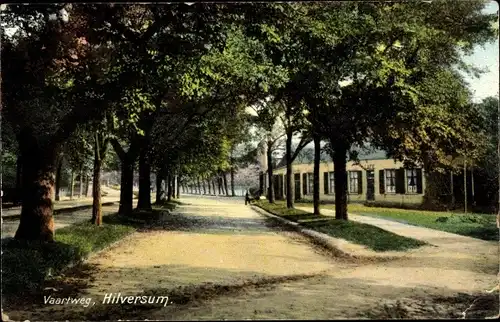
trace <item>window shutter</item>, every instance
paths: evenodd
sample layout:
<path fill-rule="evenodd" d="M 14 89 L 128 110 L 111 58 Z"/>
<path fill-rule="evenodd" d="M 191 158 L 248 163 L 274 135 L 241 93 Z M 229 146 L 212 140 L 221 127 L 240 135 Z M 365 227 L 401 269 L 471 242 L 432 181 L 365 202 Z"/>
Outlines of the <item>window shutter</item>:
<path fill-rule="evenodd" d="M 329 192 L 329 179 L 328 172 L 324 172 L 324 193 L 326 196 Z"/>
<path fill-rule="evenodd" d="M 379 194 L 385 194 L 385 175 L 384 170 L 379 170 Z"/>
<path fill-rule="evenodd" d="M 363 184 L 362 186 L 363 180 L 362 175 L 362 171 L 357 171 L 358 173 L 358 194 L 362 194 L 363 193 L 362 188 Z"/>
<path fill-rule="evenodd" d="M 396 170 L 396 193 L 399 194 L 405 194 L 405 186 L 406 188 L 405 179 L 405 169 L 403 168 L 401 168 Z"/>
<path fill-rule="evenodd" d="M 308 194 L 307 187 L 307 173 L 305 173 L 302 175 L 303 183 L 303 195 L 304 195 Z"/>
<path fill-rule="evenodd" d="M 417 192 L 418 194 L 422 194 L 423 190 L 422 187 L 422 169 L 416 169 L 416 173 L 417 177 L 416 180 L 417 188 Z"/>

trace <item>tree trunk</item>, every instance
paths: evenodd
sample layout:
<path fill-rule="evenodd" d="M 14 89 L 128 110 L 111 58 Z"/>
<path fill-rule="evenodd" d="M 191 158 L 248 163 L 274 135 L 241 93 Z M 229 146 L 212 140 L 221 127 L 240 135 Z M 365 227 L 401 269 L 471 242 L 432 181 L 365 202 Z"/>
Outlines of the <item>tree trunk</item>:
<path fill-rule="evenodd" d="M 131 213 L 133 208 L 133 187 L 134 167 L 134 163 L 128 155 L 121 162 L 121 170 L 120 193 L 120 197 L 119 214 L 123 215 Z"/>
<path fill-rule="evenodd" d="M 215 183 L 214 179 L 211 180 L 213 192 L 214 195 L 218 195 L 216 193 Z"/>
<path fill-rule="evenodd" d="M 320 212 L 320 188 L 319 184 L 320 174 L 320 162 L 321 152 L 320 143 L 321 141 L 319 136 L 314 136 L 314 171 L 313 175 L 314 179 L 313 188 L 313 196 L 314 214 L 319 216 Z"/>
<path fill-rule="evenodd" d="M 70 187 L 70 200 L 73 200 L 74 192 L 74 172 L 75 171 L 71 170 L 71 174 Z"/>
<path fill-rule="evenodd" d="M 85 174 L 84 176 L 85 182 L 84 193 L 85 197 L 88 197 L 89 195 L 89 178 L 88 174 Z"/>
<path fill-rule="evenodd" d="M 450 182 L 451 200 L 451 208 L 454 209 L 455 209 L 455 199 L 454 188 L 453 171 L 451 171 L 450 174 Z"/>
<path fill-rule="evenodd" d="M 22 162 L 21 153 L 19 152 L 17 157 L 16 166 L 16 186 L 14 200 L 13 200 L 15 205 L 19 205 L 22 201 L 21 199 L 22 189 Z"/>
<path fill-rule="evenodd" d="M 167 201 L 170 202 L 171 200 L 172 193 L 171 178 L 171 174 L 169 170 L 167 177 Z"/>
<path fill-rule="evenodd" d="M 206 195 L 207 193 L 206 185 L 205 184 L 205 179 L 204 181 L 202 176 L 201 180 L 203 188 L 203 194 Z"/>
<path fill-rule="evenodd" d="M 170 181 L 171 188 L 172 198 L 175 199 L 175 188 L 176 190 L 175 181 L 175 174 L 172 174 L 171 177 L 171 183 Z"/>
<path fill-rule="evenodd" d="M 120 199 L 119 214 L 123 215 L 131 213 L 133 208 L 133 197 L 134 175 L 134 167 L 140 145 L 139 139 L 135 137 L 132 137 L 129 149 L 126 153 L 117 140 L 111 140 L 111 143 L 117 155 L 119 156 L 121 164 L 121 172 L 120 195 Z"/>
<path fill-rule="evenodd" d="M 467 172 L 466 174 L 467 170 L 466 160 L 464 160 L 464 213 L 467 214 Z"/>
<path fill-rule="evenodd" d="M 165 194 L 163 188 L 163 176 L 160 170 L 158 172 L 156 175 L 156 204 L 160 204 L 161 202 L 165 200 Z"/>
<path fill-rule="evenodd" d="M 347 211 L 347 173 L 346 169 L 347 161 L 346 163 L 347 151 L 347 144 L 335 144 L 334 146 L 335 140 L 332 140 L 332 144 L 334 147 L 333 155 L 332 157 L 334 165 L 335 195 L 335 215 L 336 219 L 348 220 Z"/>
<path fill-rule="evenodd" d="M 180 197 L 180 182 L 178 174 L 176 177 L 176 185 L 177 195 L 177 199 L 181 198 Z"/>
<path fill-rule="evenodd" d="M 202 193 L 200 181 L 199 177 L 197 177 L 196 180 L 198 194 L 200 194 L 201 196 Z"/>
<path fill-rule="evenodd" d="M 84 170 L 80 169 L 80 173 L 79 188 L 79 194 L 78 198 L 82 198 L 83 192 L 83 171 Z"/>
<path fill-rule="evenodd" d="M 231 183 L 230 182 L 231 186 L 231 194 L 234 198 L 236 196 L 235 192 L 234 179 L 235 175 L 235 171 L 234 167 L 231 167 L 230 177 Z"/>
<path fill-rule="evenodd" d="M 267 151 L 268 174 L 268 197 L 269 203 L 274 203 L 274 195 L 273 180 L 272 157 L 272 152 L 270 148 L 268 148 Z"/>
<path fill-rule="evenodd" d="M 35 139 L 28 135 L 25 141 L 20 140 L 20 147 L 22 155 L 22 207 L 19 225 L 14 238 L 21 240 L 35 240 L 45 242 L 52 242 L 54 238 L 53 204 L 52 200 L 54 193 L 55 179 L 56 147 L 39 147 Z"/>
<path fill-rule="evenodd" d="M 101 163 L 102 157 L 99 152 L 100 148 L 98 141 L 98 136 L 96 133 L 96 140 L 94 150 L 95 148 L 93 175 L 93 184 L 92 191 L 93 197 L 92 218 L 91 223 L 100 226 L 102 223 L 101 192 L 100 186 L 101 172 Z"/>
<path fill-rule="evenodd" d="M 223 174 L 223 180 L 225 192 L 226 196 L 230 196 L 229 195 L 227 180 L 227 174 L 225 171 Z"/>
<path fill-rule="evenodd" d="M 218 175 L 217 177 L 218 191 L 219 196 L 220 195 L 222 194 L 221 191 L 222 187 L 221 186 L 221 179 Z"/>
<path fill-rule="evenodd" d="M 287 131 L 286 144 L 286 198 L 287 208 L 293 208 L 293 195 L 294 195 L 292 191 L 292 134 L 294 134 L 290 131 Z"/>
<path fill-rule="evenodd" d="M 139 161 L 139 193 L 138 198 L 137 209 L 144 210 L 152 210 L 151 201 L 151 188 L 150 175 L 151 171 L 148 153 L 148 147 L 145 143 L 140 152 Z"/>
<path fill-rule="evenodd" d="M 206 179 L 206 180 L 208 188 L 208 194 L 210 195 L 212 194 L 211 183 L 209 178 Z"/>
<path fill-rule="evenodd" d="M 57 162 L 56 183 L 55 181 L 55 200 L 58 201 L 60 200 L 61 179 L 62 173 L 62 165 L 63 161 L 61 157 Z"/>

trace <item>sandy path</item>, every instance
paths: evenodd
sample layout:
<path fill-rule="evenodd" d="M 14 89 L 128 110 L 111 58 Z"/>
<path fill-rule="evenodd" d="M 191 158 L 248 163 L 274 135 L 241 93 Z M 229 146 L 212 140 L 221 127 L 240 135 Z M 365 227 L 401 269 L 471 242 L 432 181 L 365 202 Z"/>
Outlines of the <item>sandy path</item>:
<path fill-rule="evenodd" d="M 409 252 L 407 257 L 415 259 L 422 265 L 429 267 L 434 267 L 447 268 L 455 272 L 458 271 L 463 275 L 468 273 L 469 278 L 462 280 L 471 289 L 478 290 L 483 287 L 481 283 L 477 284 L 478 277 L 476 273 L 491 273 L 499 270 L 499 242 L 487 241 L 428 228 L 415 226 L 385 219 L 366 216 L 362 216 L 349 213 L 350 220 L 372 225 L 397 234 L 403 236 L 412 238 L 424 241 L 436 247 L 423 247 Z M 335 211 L 323 208 L 322 213 L 329 216 L 335 216 Z M 312 211 L 312 208 L 302 208 L 297 208 L 307 211 Z"/>
<path fill-rule="evenodd" d="M 340 261 L 314 248 L 296 233 L 280 230 L 267 224 L 265 219 L 237 200 L 226 198 L 199 198 L 183 196 L 183 201 L 191 204 L 178 207 L 178 213 L 165 216 L 164 228 L 135 233 L 119 244 L 89 261 L 87 269 L 93 280 L 85 286 L 79 286 L 75 296 L 92 298 L 96 305 L 87 309 L 80 305 L 62 306 L 40 305 L 29 310 L 8 312 L 11 318 L 40 320 L 69 319 L 103 320 L 108 319 L 180 319 L 185 320 L 228 319 L 324 319 L 386 317 L 444 318 L 457 316 L 475 298 L 464 296 L 455 301 L 442 298 L 454 296 L 459 292 L 476 292 L 491 288 L 495 283 L 496 269 L 487 265 L 468 265 L 470 259 L 440 248 L 440 253 L 422 253 L 419 257 L 365 264 Z M 101 304 L 106 293 L 120 293 L 125 296 L 143 293 L 170 296 L 172 301 L 168 306 L 142 307 L 131 305 Z M 382 304 L 394 305 L 399 299 L 401 303 L 399 309 L 388 313 Z M 88 281 L 90 277 L 80 271 L 80 280 Z M 47 295 L 62 296 L 61 292 L 53 292 Z"/>

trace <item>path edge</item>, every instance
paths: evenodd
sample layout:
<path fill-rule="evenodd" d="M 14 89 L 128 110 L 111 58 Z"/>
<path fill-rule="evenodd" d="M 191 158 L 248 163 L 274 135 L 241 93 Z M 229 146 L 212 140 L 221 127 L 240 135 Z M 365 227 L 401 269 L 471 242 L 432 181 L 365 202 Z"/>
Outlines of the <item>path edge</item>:
<path fill-rule="evenodd" d="M 275 215 L 255 205 L 251 205 L 251 208 L 256 212 L 266 217 L 273 219 L 282 223 L 300 233 L 311 240 L 316 244 L 321 246 L 334 254 L 335 256 L 344 258 L 357 259 L 364 257 L 365 256 L 360 256 L 347 251 L 342 247 L 341 243 L 350 243 L 344 239 L 336 238 L 332 237 L 326 234 L 302 227 L 299 223 L 293 222 L 281 217 Z"/>

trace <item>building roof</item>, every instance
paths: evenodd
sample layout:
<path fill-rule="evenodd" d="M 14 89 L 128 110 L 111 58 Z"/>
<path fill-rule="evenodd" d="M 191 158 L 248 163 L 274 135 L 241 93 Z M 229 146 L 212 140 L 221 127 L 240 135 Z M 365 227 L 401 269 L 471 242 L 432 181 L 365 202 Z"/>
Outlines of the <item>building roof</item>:
<path fill-rule="evenodd" d="M 369 149 L 353 148 L 352 150 L 358 152 L 358 160 L 379 160 L 388 159 L 386 151 L 374 149 Z M 305 147 L 299 154 L 292 164 L 310 164 L 314 162 L 314 148 Z M 330 155 L 326 151 L 322 150 L 321 152 L 320 161 L 323 162 L 332 162 Z M 284 157 L 276 164 L 276 169 L 286 166 L 286 158 Z"/>

